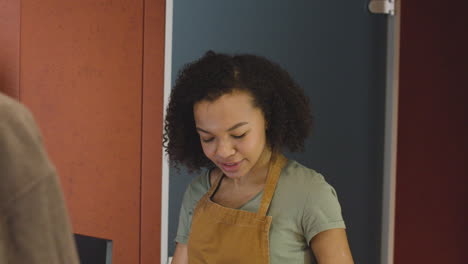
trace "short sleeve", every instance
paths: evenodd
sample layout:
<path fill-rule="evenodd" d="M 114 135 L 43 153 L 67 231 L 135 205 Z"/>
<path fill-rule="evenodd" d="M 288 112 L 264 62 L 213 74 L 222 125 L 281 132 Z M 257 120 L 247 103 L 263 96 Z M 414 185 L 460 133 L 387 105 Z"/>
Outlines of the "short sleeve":
<path fill-rule="evenodd" d="M 306 201 L 304 205 L 302 221 L 302 226 L 304 231 L 304 235 L 308 242 L 317 234 L 323 231 L 336 228 L 345 228 L 345 224 L 342 217 L 341 209 L 335 189 L 325 181 L 317 183 L 313 186 L 308 194 Z"/>
<path fill-rule="evenodd" d="M 182 200 L 182 204 L 180 210 L 178 227 L 175 242 L 183 244 L 187 244 L 191 226 L 193 213 L 198 202 L 204 194 L 208 191 L 209 187 L 209 170 L 208 172 L 203 173 L 194 179 L 191 184 L 187 187 Z"/>
<path fill-rule="evenodd" d="M 176 236 L 175 241 L 182 244 L 187 244 L 191 225 L 192 214 L 194 209 L 192 205 L 192 191 L 190 187 L 190 185 L 186 190 L 183 197 L 182 204 L 180 210 L 178 227 Z"/>

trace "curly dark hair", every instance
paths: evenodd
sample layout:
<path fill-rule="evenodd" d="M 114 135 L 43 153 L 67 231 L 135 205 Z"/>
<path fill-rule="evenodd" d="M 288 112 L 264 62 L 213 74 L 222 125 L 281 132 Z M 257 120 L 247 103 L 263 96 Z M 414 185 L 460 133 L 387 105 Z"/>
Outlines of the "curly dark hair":
<path fill-rule="evenodd" d="M 248 92 L 254 99 L 254 104 L 262 110 L 268 128 L 266 132 L 267 144 L 274 150 L 280 150 L 287 147 L 290 151 L 299 151 L 303 150 L 305 138 L 309 135 L 312 127 L 312 117 L 308 98 L 302 89 L 292 79 L 288 73 L 278 65 L 260 56 L 246 54 L 230 55 L 208 51 L 203 57 L 191 63 L 185 65 L 180 72 L 171 93 L 165 121 L 163 140 L 163 145 L 171 161 L 176 167 L 181 164 L 193 171 L 201 168 L 214 166 L 210 160 L 204 155 L 199 136 L 196 131 L 193 110 L 194 103 L 204 100 L 213 101 L 225 94 L 231 93 L 235 90 Z"/>

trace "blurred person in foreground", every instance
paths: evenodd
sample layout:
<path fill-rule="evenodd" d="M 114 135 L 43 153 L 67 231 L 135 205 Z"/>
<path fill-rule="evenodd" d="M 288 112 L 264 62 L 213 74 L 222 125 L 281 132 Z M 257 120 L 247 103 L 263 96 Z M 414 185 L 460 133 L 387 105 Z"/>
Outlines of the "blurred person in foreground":
<path fill-rule="evenodd" d="M 12 99 L 0 93 L 0 264 L 33 264 L 37 263 L 56 264 L 61 263 L 74 264 L 79 263 L 63 196 L 55 169 L 48 158 L 41 139 L 40 133 L 31 114 L 24 106 Z"/>

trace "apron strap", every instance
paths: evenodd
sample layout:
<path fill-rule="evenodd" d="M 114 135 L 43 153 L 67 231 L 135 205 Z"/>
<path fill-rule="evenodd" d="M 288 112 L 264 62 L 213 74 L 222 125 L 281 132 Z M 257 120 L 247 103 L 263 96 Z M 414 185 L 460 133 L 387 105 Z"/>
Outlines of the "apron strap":
<path fill-rule="evenodd" d="M 218 186 L 224 176 L 224 173 L 217 178 L 211 186 L 209 190 L 206 194 L 206 195 L 209 199 L 218 188 L 220 186 Z M 208 181 L 211 181 L 211 174 L 212 170 L 211 170 L 207 173 L 209 173 L 208 177 Z"/>
<path fill-rule="evenodd" d="M 285 156 L 280 153 L 273 153 L 269 166 L 267 180 L 265 184 L 262 200 L 257 214 L 260 218 L 266 216 L 268 210 L 280 176 L 282 169 L 286 165 L 288 160 Z"/>

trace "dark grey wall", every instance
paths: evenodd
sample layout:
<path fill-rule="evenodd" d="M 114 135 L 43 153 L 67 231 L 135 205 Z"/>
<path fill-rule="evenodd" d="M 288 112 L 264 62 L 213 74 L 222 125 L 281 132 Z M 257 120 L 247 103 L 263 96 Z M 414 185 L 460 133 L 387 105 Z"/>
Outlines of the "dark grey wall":
<path fill-rule="evenodd" d="M 285 67 L 304 89 L 311 100 L 316 121 L 314 135 L 307 141 L 305 153 L 287 154 L 301 163 L 322 173 L 337 190 L 342 207 L 352 252 L 356 263 L 378 263 L 380 249 L 383 149 L 386 29 L 386 17 L 382 15 L 372 15 L 367 10 L 367 0 L 318 0 L 298 1 L 270 0 L 202 1 L 174 0 L 173 45 L 173 81 L 182 65 L 199 57 L 209 49 L 220 52 L 239 53 L 253 53 L 265 56 Z M 175 233 L 177 226 L 179 208 L 183 192 L 194 176 L 171 169 L 170 177 L 169 238 L 169 255 L 173 255 Z"/>

